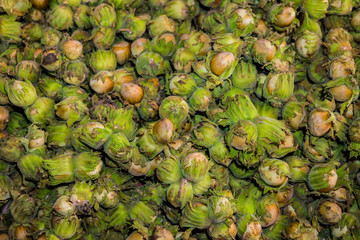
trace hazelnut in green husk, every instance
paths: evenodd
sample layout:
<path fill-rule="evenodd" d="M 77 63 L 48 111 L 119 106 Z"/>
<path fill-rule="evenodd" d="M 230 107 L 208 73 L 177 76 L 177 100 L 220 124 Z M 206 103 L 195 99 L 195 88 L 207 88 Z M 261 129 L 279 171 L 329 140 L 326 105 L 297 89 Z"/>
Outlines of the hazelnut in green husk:
<path fill-rule="evenodd" d="M 328 81 L 329 75 L 329 71 L 327 66 L 329 61 L 328 57 L 322 54 L 315 55 L 308 67 L 307 74 L 310 80 L 315 83 L 323 83 L 327 81 Z"/>
<path fill-rule="evenodd" d="M 250 184 L 246 186 L 241 188 L 236 201 L 237 211 L 240 215 L 252 215 L 256 213 L 257 203 L 258 199 L 260 198 L 262 194 L 259 188 L 252 184 Z"/>
<path fill-rule="evenodd" d="M 210 50 L 211 46 L 211 40 L 209 36 L 205 33 L 201 31 L 191 31 L 188 37 L 185 42 L 184 47 L 188 49 L 192 52 L 198 57 L 199 56 L 203 56 Z"/>
<path fill-rule="evenodd" d="M 93 52 L 90 57 L 89 62 L 90 67 L 92 68 L 94 72 L 98 72 L 103 70 L 107 70 L 110 71 L 115 70 L 117 64 L 116 55 L 112 51 L 102 50 L 98 50 L 94 52 Z"/>
<path fill-rule="evenodd" d="M 171 183 L 167 190 L 167 199 L 171 204 L 171 205 L 175 207 L 179 207 L 182 209 L 186 206 L 188 202 L 192 201 L 194 195 L 193 190 L 193 188 L 191 182 L 190 182 L 185 179 L 181 179 L 181 180 L 177 182 Z"/>
<path fill-rule="evenodd" d="M 75 85 L 79 85 L 83 83 L 87 78 L 89 73 L 89 70 L 85 63 L 77 60 L 78 61 L 74 61 L 66 62 L 62 67 L 62 77 L 65 82 L 69 84 Z"/>
<path fill-rule="evenodd" d="M 46 174 L 43 169 L 42 167 L 43 163 L 43 158 L 34 154 L 28 154 L 22 157 L 21 157 L 17 163 L 17 165 L 21 172 L 24 178 L 37 181 L 46 176 Z"/>
<path fill-rule="evenodd" d="M 150 99 L 145 99 L 141 101 L 139 106 L 137 106 L 137 110 L 141 118 L 146 121 L 150 121 L 155 120 L 158 118 L 158 114 L 159 106 L 157 101 Z"/>
<path fill-rule="evenodd" d="M 343 77 L 354 74 L 356 70 L 355 62 L 353 58 L 344 56 L 340 56 L 340 57 L 333 59 L 330 65 L 329 69 L 329 74 L 332 79 L 335 79 Z"/>
<path fill-rule="evenodd" d="M 53 125 L 49 125 L 47 129 L 47 145 L 55 148 L 59 148 L 64 147 L 69 145 L 69 142 L 71 134 L 71 128 L 67 127 L 67 125 L 63 124 L 51 124 Z"/>
<path fill-rule="evenodd" d="M 24 60 L 20 62 L 19 62 L 16 67 L 16 75 L 18 80 L 30 81 L 31 82 L 37 81 L 41 70 L 39 64 L 34 61 L 30 61 Z"/>
<path fill-rule="evenodd" d="M 269 102 L 255 101 L 255 106 L 259 114 L 259 116 L 263 117 L 267 117 L 275 119 L 277 119 L 279 115 L 280 109 L 277 108 L 270 104 Z"/>
<path fill-rule="evenodd" d="M 49 47 L 53 47 L 57 46 L 60 42 L 61 41 L 62 33 L 54 28 L 49 27 L 45 29 L 43 35 L 41 39 L 41 43 L 46 46 Z"/>
<path fill-rule="evenodd" d="M 98 152 L 83 152 L 79 154 L 74 158 L 74 174 L 77 180 L 93 180 L 98 178 L 103 165 L 100 155 Z"/>
<path fill-rule="evenodd" d="M 305 182 L 307 179 L 308 172 L 310 171 L 310 162 L 306 159 L 301 158 L 296 156 L 289 156 L 284 159 L 288 164 L 290 168 L 290 180 L 293 182 Z"/>
<path fill-rule="evenodd" d="M 121 69 L 115 69 L 117 70 L 113 71 L 114 77 L 114 82 L 115 86 L 114 87 L 114 91 L 119 92 L 120 92 L 122 85 L 126 83 L 134 83 L 135 81 L 135 74 L 133 70 L 131 69 L 123 68 L 119 68 Z"/>
<path fill-rule="evenodd" d="M 329 3 L 328 1 L 318 0 L 304 0 L 303 5 L 303 6 L 305 10 L 313 19 L 318 20 L 325 17 L 326 12 L 327 14 L 328 5 L 329 7 Z"/>
<path fill-rule="evenodd" d="M 42 25 L 35 23 L 31 23 L 26 25 L 22 28 L 22 33 L 21 35 L 22 39 L 26 40 L 30 42 L 34 42 L 38 41 L 42 38 L 44 30 Z"/>
<path fill-rule="evenodd" d="M 0 35 L 4 40 L 8 40 L 12 41 L 17 42 L 20 40 L 21 30 L 21 23 L 16 21 L 16 16 L 6 15 L 0 15 Z"/>
<path fill-rule="evenodd" d="M 206 79 L 210 74 L 209 70 L 207 69 L 206 62 L 205 60 L 199 60 L 199 61 L 192 63 L 192 67 L 194 72 L 201 78 Z"/>
<path fill-rule="evenodd" d="M 233 201 L 232 203 L 233 199 L 232 193 L 225 190 L 225 191 L 219 193 L 219 195 L 215 194 L 209 198 L 210 203 L 209 208 L 209 217 L 213 222 L 218 223 L 225 221 L 228 218 L 232 217 L 235 211 Z"/>
<path fill-rule="evenodd" d="M 180 161 L 176 156 L 171 156 L 166 158 L 158 165 L 156 174 L 158 179 L 162 182 L 166 184 L 169 184 L 174 183 L 180 181 L 181 175 L 182 177 Z"/>
<path fill-rule="evenodd" d="M 196 117 L 195 115 L 195 120 L 197 123 L 194 129 L 193 130 L 193 135 L 194 139 L 193 142 L 197 145 L 201 146 L 202 147 L 208 148 L 212 146 L 218 141 L 219 141 L 221 136 L 221 132 L 218 126 L 214 123 L 210 121 L 205 118 L 200 117 L 202 116 L 197 115 Z"/>
<path fill-rule="evenodd" d="M 114 90 L 114 77 L 113 72 L 104 70 L 98 72 L 94 75 L 91 78 L 89 84 L 90 86 L 96 93 L 101 94 L 108 93 Z"/>
<path fill-rule="evenodd" d="M 224 51 L 231 52 L 236 56 L 240 56 L 242 53 L 242 49 L 244 45 L 244 42 L 240 39 L 234 36 L 236 35 L 232 33 L 222 33 L 221 34 L 217 34 L 217 35 L 212 37 L 212 41 L 214 41 L 213 46 L 214 51 Z"/>
<path fill-rule="evenodd" d="M 310 159 L 310 161 L 315 162 L 325 162 L 329 160 L 332 156 L 331 146 L 331 142 L 327 139 L 322 137 L 315 137 L 307 135 L 304 142 L 303 147 L 303 152 L 306 157 Z"/>
<path fill-rule="evenodd" d="M 354 120 L 350 126 L 349 131 L 349 137 L 351 141 L 356 143 L 360 143 L 360 118 L 358 118 Z"/>
<path fill-rule="evenodd" d="M 329 1 L 329 5 L 328 12 L 329 14 L 342 15 L 348 15 L 352 12 L 353 6 L 353 5 L 352 1 L 346 0 L 344 0 L 340 2 L 340 3 L 336 1 Z"/>
<path fill-rule="evenodd" d="M 81 142 L 79 138 L 82 130 L 83 125 L 80 125 L 72 130 L 70 140 L 71 146 L 78 152 L 86 152 L 91 150 L 91 148 L 85 144 L 86 143 Z"/>
<path fill-rule="evenodd" d="M 272 187 L 276 187 L 283 186 L 288 182 L 289 174 L 290 176 L 290 168 L 288 164 L 284 161 L 277 159 L 265 159 L 261 164 L 258 169 L 261 180 L 263 181 L 268 185 Z"/>
<path fill-rule="evenodd" d="M 166 57 L 170 57 L 173 53 L 175 49 L 176 45 L 176 40 L 174 34 L 170 33 L 164 33 L 164 34 L 157 36 L 152 39 L 151 44 L 150 44 L 153 51 L 158 53 L 162 56 Z"/>
<path fill-rule="evenodd" d="M 230 119 L 232 124 L 236 123 L 240 120 L 246 119 L 247 120 L 251 120 L 255 119 L 258 115 L 257 109 L 256 108 L 247 94 L 241 90 L 236 88 L 232 88 L 231 90 L 224 94 L 223 99 L 222 97 L 222 102 L 226 107 L 226 112 Z"/>
<path fill-rule="evenodd" d="M 22 114 L 16 111 L 12 111 L 11 113 L 10 111 L 10 117 L 5 130 L 6 130 L 6 133 L 13 134 L 16 136 L 25 136 L 27 131 L 27 127 L 30 125 L 25 115 L 26 114 Z M 5 138 L 3 137 L 8 137 L 8 134 L 2 134 L 1 139 Z"/>
<path fill-rule="evenodd" d="M 295 9 L 289 6 L 285 6 L 281 4 L 275 4 L 271 6 L 271 7 L 268 11 L 267 17 L 269 21 L 275 25 L 275 29 L 279 31 L 281 31 L 285 29 L 294 22 L 296 16 L 296 12 Z"/>
<path fill-rule="evenodd" d="M 235 33 L 235 35 L 239 37 L 241 36 L 245 36 L 249 35 L 254 31 L 256 23 L 256 17 L 252 12 L 250 8 L 248 9 L 242 8 L 238 8 L 233 11 L 227 19 L 227 25 L 230 31 Z"/>
<path fill-rule="evenodd" d="M 88 99 L 89 95 L 89 93 L 82 88 L 78 86 L 70 85 L 66 85 L 61 89 L 60 96 L 63 98 L 61 99 L 65 99 L 68 97 L 77 97 L 82 100 L 84 100 Z"/>
<path fill-rule="evenodd" d="M 10 206 L 10 211 L 12 216 L 16 222 L 21 223 L 26 223 L 30 221 L 35 215 L 36 214 L 39 207 L 38 203 L 37 203 L 36 199 L 33 198 L 26 194 L 22 194 L 13 201 Z"/>
<path fill-rule="evenodd" d="M 110 5 L 103 3 L 104 4 L 100 4 L 95 8 L 94 9 L 91 16 L 91 21 L 94 26 L 101 27 L 108 27 L 110 28 L 115 26 L 116 18 L 116 16 L 114 8 Z"/>
<path fill-rule="evenodd" d="M 228 218 L 230 219 L 226 219 L 224 222 L 212 224 L 209 228 L 208 231 L 208 233 L 212 239 L 217 240 L 228 240 L 235 239 L 236 237 L 237 231 L 235 223 L 232 219 Z"/>
<path fill-rule="evenodd" d="M 191 202 L 183 209 L 183 213 L 179 224 L 182 227 L 188 227 L 202 229 L 206 229 L 210 226 L 211 222 L 211 221 L 208 214 L 209 209 L 207 205 L 207 204 L 200 202 L 200 201 L 195 200 Z"/>
<path fill-rule="evenodd" d="M 109 49 L 112 45 L 115 40 L 115 30 L 110 28 L 109 28 L 102 27 L 100 28 L 93 29 L 92 34 L 93 38 L 92 39 L 94 46 L 99 49 Z"/>
<path fill-rule="evenodd" d="M 327 88 L 329 92 L 329 93 L 333 95 L 335 100 L 339 102 L 342 102 L 353 101 L 358 98 L 359 92 L 359 88 L 358 84 L 355 79 L 351 76 L 343 76 L 345 77 L 340 77 L 334 80 L 329 81 L 323 85 Z"/>
<path fill-rule="evenodd" d="M 204 88 L 197 88 L 192 94 L 189 99 L 189 105 L 192 110 L 197 111 L 203 112 L 207 110 L 209 105 L 211 102 L 212 98 L 211 93 L 208 89 Z"/>
<path fill-rule="evenodd" d="M 160 145 L 155 139 L 150 125 L 148 128 L 143 128 L 139 129 L 138 134 L 138 139 L 137 144 L 141 153 L 148 157 L 150 159 L 152 159 L 161 152 L 163 151 L 164 147 L 161 143 Z"/>
<path fill-rule="evenodd" d="M 210 173 L 206 173 L 204 177 L 199 181 L 195 183 L 193 183 L 193 187 L 194 195 L 196 196 L 200 196 L 207 193 L 212 184 L 212 178 L 210 177 Z"/>
<path fill-rule="evenodd" d="M 187 74 L 178 74 L 180 75 L 176 75 L 169 80 L 169 89 L 173 95 L 182 96 L 190 96 L 195 90 L 197 86 L 196 82 L 195 81 L 191 75 Z"/>
<path fill-rule="evenodd" d="M 51 98 L 41 97 L 40 97 L 36 99 L 36 100 L 33 104 L 25 109 L 25 113 L 28 119 L 33 123 L 38 124 L 42 126 L 48 125 L 50 123 L 55 119 L 55 115 L 54 108 L 55 104 L 53 100 Z"/>
<path fill-rule="evenodd" d="M 117 191 L 111 190 L 106 190 L 105 194 L 102 194 L 100 201 L 98 201 L 101 206 L 105 208 L 113 208 L 117 206 L 119 202 L 120 198 L 119 193 L 118 195 Z M 94 196 L 95 198 L 95 193 Z"/>
<path fill-rule="evenodd" d="M 96 149 L 100 149 L 110 136 L 112 132 L 112 130 L 102 124 L 103 123 L 97 122 L 89 122 L 82 127 L 82 129 L 80 137 L 79 136 L 80 141 L 84 143 L 90 147 Z"/>
<path fill-rule="evenodd" d="M 287 185 L 278 192 L 277 193 L 276 195 L 277 201 L 280 207 L 283 207 L 287 205 L 291 200 L 294 196 L 294 186 L 289 184 L 290 185 Z"/>
<path fill-rule="evenodd" d="M 278 120 L 265 117 L 260 117 L 255 120 L 255 123 L 258 129 L 258 143 L 265 148 L 268 153 L 273 157 L 278 157 L 278 158 L 282 157 L 291 152 L 293 152 L 297 149 L 297 145 L 294 140 L 294 138 L 292 134 L 284 122 Z"/>
<path fill-rule="evenodd" d="M 292 73 L 270 73 L 267 77 L 263 87 L 263 97 L 269 101 L 272 105 L 277 106 L 281 105 L 282 103 L 287 102 L 292 95 L 293 95 L 294 85 L 294 74 Z"/>
<path fill-rule="evenodd" d="M 10 136 L 0 140 L 0 159 L 2 159 L 8 162 L 17 162 L 21 157 L 24 153 L 24 149 L 23 145 L 22 140 L 20 137 Z"/>
<path fill-rule="evenodd" d="M 295 44 L 297 52 L 301 57 L 306 58 L 312 58 L 319 50 L 321 46 L 321 40 L 319 36 L 316 33 L 306 30 L 302 32 L 302 33 L 296 40 L 296 44 Z"/>
<path fill-rule="evenodd" d="M 124 134 L 120 132 L 112 134 L 111 134 L 109 138 L 104 145 L 104 150 L 107 155 L 114 161 L 119 165 L 126 163 L 131 159 L 131 155 L 132 153 L 131 151 L 132 147 Z"/>
<path fill-rule="evenodd" d="M 109 222 L 109 227 L 113 227 L 114 229 L 119 231 L 123 229 L 123 228 L 127 222 L 127 218 L 129 217 L 128 209 L 129 208 L 122 203 L 119 203 L 117 207 L 116 207 L 110 211 Z"/>
<path fill-rule="evenodd" d="M 264 227 L 268 227 L 274 224 L 276 221 L 280 213 L 279 205 L 278 204 L 275 197 L 272 195 L 266 195 L 263 197 L 258 201 L 257 214 L 260 218 L 261 226 Z"/>
<path fill-rule="evenodd" d="M 108 120 L 107 125 L 114 133 L 119 132 L 121 132 L 125 134 L 125 135 L 128 139 L 132 139 L 136 132 L 137 128 L 137 124 L 134 120 L 135 113 L 135 109 L 131 107 L 132 108 L 127 108 L 111 109 L 107 117 Z"/>
<path fill-rule="evenodd" d="M 21 107 L 26 107 L 34 103 L 37 98 L 37 94 L 35 89 L 31 82 L 25 81 L 13 80 L 15 81 L 10 81 L 6 83 L 5 88 L 8 97 L 11 103 L 16 106 Z"/>
<path fill-rule="evenodd" d="M 165 69 L 164 62 L 163 58 L 158 53 L 150 52 L 143 52 L 136 60 L 136 69 L 139 74 L 144 77 L 155 77 L 158 75 L 163 74 Z"/>
<path fill-rule="evenodd" d="M 70 192 L 71 196 L 70 197 L 70 201 L 75 204 L 77 210 L 80 214 L 89 215 L 91 212 L 91 208 L 93 205 L 95 200 L 93 197 L 93 193 L 91 183 L 92 182 L 88 183 L 85 181 L 77 181 L 72 187 Z"/>
<path fill-rule="evenodd" d="M 54 216 L 51 220 L 51 224 L 54 234 L 60 238 L 61 239 L 69 239 L 77 233 L 75 232 L 79 229 L 80 225 L 80 221 L 76 215 L 71 215 L 73 216 L 65 217 L 63 218 L 58 216 Z"/>
<path fill-rule="evenodd" d="M 188 180 L 192 182 L 197 182 L 201 180 L 209 170 L 209 164 L 208 160 L 204 154 L 200 152 L 197 152 L 189 154 L 181 160 L 181 168 L 183 176 Z"/>
<path fill-rule="evenodd" d="M 13 1 L 9 0 L 5 0 L 1 2 L 1 5 L 4 11 L 10 16 L 12 16 L 13 15 L 17 17 L 21 17 L 25 15 L 30 9 L 32 5 L 31 4 L 28 0 L 21 0 Z"/>
<path fill-rule="evenodd" d="M 83 46 L 82 43 L 76 40 L 69 40 L 62 44 L 62 48 L 64 52 L 66 57 L 70 60 L 74 60 L 78 59 L 81 55 L 83 50 Z"/>
<path fill-rule="evenodd" d="M 167 2 L 164 7 L 164 13 L 169 17 L 176 20 L 185 20 L 187 17 L 187 13 L 188 9 L 184 1 L 180 0 L 173 0 Z"/>
<path fill-rule="evenodd" d="M 134 58 L 136 58 L 142 53 L 147 50 L 150 46 L 150 40 L 146 38 L 139 38 L 132 42 L 131 47 L 131 53 Z"/>
<path fill-rule="evenodd" d="M 300 128 L 302 125 L 307 116 L 305 107 L 306 103 L 303 102 L 289 101 L 284 106 L 282 110 L 282 117 L 287 123 L 291 128 L 296 130 Z"/>
<path fill-rule="evenodd" d="M 259 39 L 254 42 L 252 46 L 252 51 L 253 61 L 263 65 L 269 62 L 275 57 L 276 53 L 276 48 L 269 40 L 263 39 Z"/>
<path fill-rule="evenodd" d="M 225 139 L 229 147 L 232 147 L 238 150 L 253 150 L 257 141 L 258 133 L 256 125 L 252 122 L 248 120 L 240 120 L 228 131 Z"/>
<path fill-rule="evenodd" d="M 132 13 L 125 15 L 123 22 L 122 23 L 122 29 L 119 29 L 127 40 L 135 40 L 136 38 L 140 38 L 144 33 L 146 30 L 146 26 L 148 22 L 149 19 L 141 17 L 142 16 L 136 16 Z"/>
<path fill-rule="evenodd" d="M 159 108 L 159 114 L 161 118 L 166 118 L 170 120 L 174 125 L 175 129 L 179 128 L 181 125 L 186 119 L 188 115 L 189 109 L 189 107 L 187 103 L 181 97 L 175 96 L 169 96 L 163 100 Z"/>
<path fill-rule="evenodd" d="M 237 59 L 233 53 L 229 52 L 217 52 L 219 53 L 213 52 L 209 52 L 207 56 L 206 61 L 207 69 L 211 71 L 215 76 L 221 80 L 230 77 L 234 70 L 238 62 Z"/>
<path fill-rule="evenodd" d="M 252 62 L 240 61 L 235 68 L 235 69 L 232 75 L 231 74 L 231 79 L 234 87 L 241 88 L 239 89 L 249 90 L 254 88 L 257 82 L 257 71 L 256 67 Z"/>
<path fill-rule="evenodd" d="M 140 153 L 140 152 L 139 148 L 135 147 L 132 150 L 132 161 L 130 162 L 125 166 L 129 173 L 134 176 L 143 176 L 147 174 L 150 170 L 152 166 L 152 162 L 150 162 L 148 157 Z M 156 149 L 152 152 L 149 152 L 149 154 L 151 154 L 155 155 L 157 150 L 158 151 L 160 150 Z M 155 151 L 155 154 L 152 153 L 154 153 Z"/>
<path fill-rule="evenodd" d="M 159 15 L 150 21 L 149 24 L 148 28 L 150 36 L 153 37 L 160 35 L 167 32 L 171 33 L 175 32 L 176 24 L 173 20 L 165 15 Z"/>
<path fill-rule="evenodd" d="M 337 57 L 342 56 L 352 57 L 353 55 L 353 49 L 351 43 L 353 40 L 353 38 L 349 32 L 343 28 L 332 28 L 328 33 L 325 38 L 325 45 L 327 48 L 327 54 L 330 59 L 333 59 Z"/>
<path fill-rule="evenodd" d="M 75 204 L 70 201 L 70 199 L 68 195 L 61 195 L 56 201 L 53 206 L 53 209 L 59 214 L 63 216 L 65 216 L 72 215 L 75 211 Z"/>
<path fill-rule="evenodd" d="M 141 222 L 146 225 L 149 225 L 154 222 L 157 216 L 157 212 L 154 211 L 151 207 L 143 201 L 139 201 L 139 202 L 133 204 L 129 209 L 130 218 L 133 219 L 135 219 Z"/>
<path fill-rule="evenodd" d="M 44 77 L 39 79 L 38 81 L 39 85 L 38 86 L 40 90 L 45 96 L 50 98 L 55 99 L 59 96 L 63 86 L 61 82 L 57 79 L 47 76 Z"/>
<path fill-rule="evenodd" d="M 144 89 L 144 92 L 146 92 L 146 97 L 149 98 L 154 99 L 158 99 L 158 95 L 160 94 L 161 81 L 159 78 L 155 77 L 156 78 L 142 79 L 140 80 L 138 84 Z"/>
<path fill-rule="evenodd" d="M 177 72 L 190 73 L 191 71 L 192 64 L 196 61 L 196 57 L 189 49 L 185 48 L 180 48 L 173 54 L 172 59 L 172 63 L 174 67 Z"/>
<path fill-rule="evenodd" d="M 349 196 L 348 191 L 346 188 L 342 187 L 331 191 L 330 195 L 332 199 L 333 199 L 338 202 L 347 202 L 349 200 Z"/>
<path fill-rule="evenodd" d="M 74 175 L 74 168 L 73 159 L 74 155 L 73 152 L 66 152 L 66 153 L 58 155 L 51 159 L 44 160 L 44 169 L 48 171 L 49 177 L 49 184 L 54 186 L 59 184 L 73 182 L 75 178 Z"/>
<path fill-rule="evenodd" d="M 307 183 L 310 188 L 316 191 L 323 192 L 328 192 L 332 190 L 335 187 L 338 180 L 338 177 L 334 163 L 325 163 L 323 164 L 318 164 L 312 167 L 308 174 L 308 176 Z"/>
<path fill-rule="evenodd" d="M 74 14 L 71 8 L 71 7 L 64 5 L 58 5 L 50 12 L 48 12 L 47 22 L 54 28 L 58 30 L 68 30 L 68 29 L 73 27 L 73 14 Z"/>
<path fill-rule="evenodd" d="M 236 156 L 237 155 L 237 151 L 233 149 L 229 149 L 224 141 L 220 140 L 221 141 L 217 141 L 214 145 L 209 148 L 209 154 L 212 160 L 213 160 L 219 164 L 224 165 L 222 166 L 228 167 L 232 161 Z"/>
<path fill-rule="evenodd" d="M 238 235 L 241 239 L 248 240 L 259 240 L 262 234 L 262 225 L 261 225 L 259 220 L 258 220 L 252 215 L 242 215 L 244 216 L 240 216 L 237 220 L 237 237 Z"/>
<path fill-rule="evenodd" d="M 41 66 L 43 67 L 50 72 L 54 72 L 60 69 L 60 68 L 62 64 L 62 58 L 60 52 L 52 49 L 50 49 L 44 51 L 41 58 Z"/>
<path fill-rule="evenodd" d="M 2 76 L 1 78 L 0 76 L 0 104 L 3 105 L 8 104 L 9 102 L 5 88 L 6 83 L 8 82 L 8 78 Z"/>
<path fill-rule="evenodd" d="M 356 32 L 360 32 L 360 12 L 359 10 L 355 10 L 354 12 L 353 10 L 352 17 L 350 23 L 352 27 Z"/>

